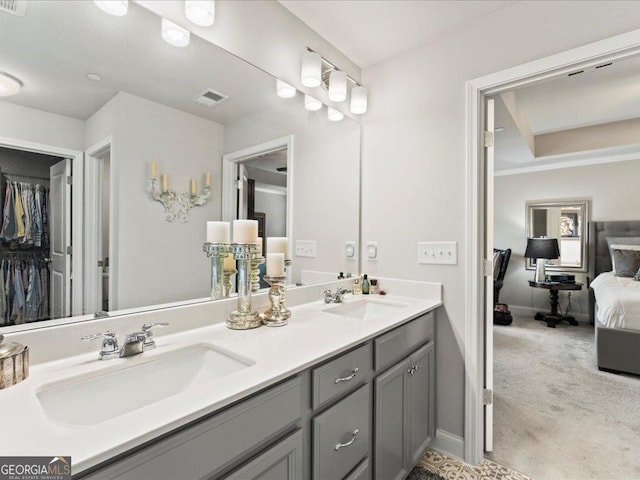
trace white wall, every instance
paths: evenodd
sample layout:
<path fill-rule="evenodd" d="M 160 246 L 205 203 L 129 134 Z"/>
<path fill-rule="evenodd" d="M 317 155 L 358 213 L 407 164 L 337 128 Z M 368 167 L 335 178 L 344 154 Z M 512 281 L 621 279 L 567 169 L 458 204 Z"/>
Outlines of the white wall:
<path fill-rule="evenodd" d="M 591 220 L 596 221 L 627 220 L 637 220 L 640 216 L 637 188 L 637 181 L 640 176 L 640 160 L 636 160 L 495 177 L 495 248 L 512 248 L 512 254 L 502 290 L 500 294 L 500 301 L 509 305 L 532 308 L 541 311 L 549 311 L 549 296 L 548 291 L 530 288 L 527 282 L 533 278 L 533 271 L 525 269 L 524 251 L 526 246 L 526 231 L 525 202 L 542 200 L 591 199 Z M 572 292 L 572 312 L 586 314 L 588 310 L 588 294 L 586 289 L 586 274 L 576 273 L 576 280 L 585 283 L 582 291 Z M 560 292 L 560 307 L 565 310 L 567 302 L 567 292 Z"/>
<path fill-rule="evenodd" d="M 360 124 L 346 117 L 342 122 L 329 122 L 326 117 L 326 110 L 311 113 L 304 109 L 302 95 L 293 98 L 282 102 L 282 108 L 248 116 L 238 121 L 225 125 L 225 154 L 289 135 L 294 135 L 293 155 L 294 159 L 293 172 L 288 172 L 287 181 L 293 183 L 293 206 L 291 242 L 295 246 L 295 240 L 315 240 L 317 244 L 317 258 L 293 257 L 292 281 L 299 282 L 301 270 L 317 270 L 339 272 L 355 272 L 355 263 L 344 259 L 344 241 L 358 241 L 359 216 Z"/>
<path fill-rule="evenodd" d="M 444 307 L 437 317 L 437 427 L 462 437 L 464 426 L 464 346 L 465 324 L 464 312 L 466 249 L 465 189 L 466 151 L 465 81 L 637 28 L 640 14 L 640 2 L 542 2 L 522 1 L 464 26 L 450 34 L 421 47 L 363 70 L 363 83 L 370 88 L 370 110 L 363 118 L 362 203 L 362 241 L 378 240 L 379 259 L 376 263 L 363 261 L 363 271 L 384 276 L 442 282 L 444 286 Z M 458 241 L 458 266 L 430 266 L 417 264 L 417 241 Z"/>
<path fill-rule="evenodd" d="M 118 289 L 112 295 L 118 309 L 150 305 L 207 296 L 210 290 L 210 261 L 201 250 L 206 234 L 206 221 L 220 219 L 221 211 L 221 162 L 223 135 L 222 125 L 125 93 L 120 93 L 87 121 L 88 146 L 112 134 L 111 165 L 113 188 L 116 244 L 111 246 L 114 252 L 110 271 L 117 274 Z M 200 190 L 206 171 L 212 172 L 212 195 L 206 205 L 191 209 L 188 223 L 169 223 L 165 221 L 163 206 L 151 197 L 148 190 L 151 160 L 157 160 L 159 174 L 168 174 L 170 188 L 177 191 L 188 191 L 190 178 L 196 179 Z"/>
<path fill-rule="evenodd" d="M 84 144 L 84 121 L 13 104 L 5 101 L 0 101 L 0 137 L 11 138 L 54 147 L 77 150 L 83 150 Z"/>
<path fill-rule="evenodd" d="M 256 184 L 255 201 L 256 211 L 265 213 L 266 225 L 266 237 L 282 237 L 286 236 L 286 195 L 279 193 L 273 193 L 268 190 L 271 185 L 265 184 Z"/>

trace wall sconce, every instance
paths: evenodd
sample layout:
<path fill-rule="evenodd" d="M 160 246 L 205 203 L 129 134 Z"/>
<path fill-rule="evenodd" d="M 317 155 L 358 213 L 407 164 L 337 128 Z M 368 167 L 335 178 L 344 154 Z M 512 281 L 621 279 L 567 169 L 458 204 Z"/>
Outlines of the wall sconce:
<path fill-rule="evenodd" d="M 176 192 L 168 188 L 168 178 L 166 174 L 161 174 L 161 187 L 159 188 L 156 174 L 157 172 L 157 165 L 155 161 L 151 162 L 151 192 L 153 199 L 159 202 L 163 205 L 165 214 L 165 221 L 172 223 L 184 223 L 188 222 L 190 209 L 196 206 L 204 205 L 211 195 L 211 190 L 210 186 L 211 176 L 209 172 L 206 175 L 205 186 L 200 194 L 196 194 L 196 181 L 192 179 L 190 183 L 190 192 Z"/>
<path fill-rule="evenodd" d="M 366 112 L 367 108 L 367 99 L 368 93 L 366 88 L 361 85 L 354 79 L 338 68 L 332 63 L 307 46 L 307 51 L 303 54 L 301 72 L 301 80 L 302 84 L 308 87 L 314 87 L 321 86 L 328 91 L 328 96 L 331 101 L 336 102 L 341 102 L 346 100 L 348 91 L 348 84 L 352 83 L 350 108 L 352 114 L 362 114 Z"/>

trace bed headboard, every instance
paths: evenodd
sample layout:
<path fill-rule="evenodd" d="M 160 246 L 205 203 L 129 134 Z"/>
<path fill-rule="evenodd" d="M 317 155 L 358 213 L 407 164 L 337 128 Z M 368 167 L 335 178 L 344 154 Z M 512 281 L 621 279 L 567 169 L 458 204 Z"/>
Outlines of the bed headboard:
<path fill-rule="evenodd" d="M 600 273 L 612 270 L 611 259 L 607 243 L 607 237 L 627 237 L 640 236 L 640 220 L 636 221 L 615 221 L 589 222 L 589 277 L 591 281 Z"/>

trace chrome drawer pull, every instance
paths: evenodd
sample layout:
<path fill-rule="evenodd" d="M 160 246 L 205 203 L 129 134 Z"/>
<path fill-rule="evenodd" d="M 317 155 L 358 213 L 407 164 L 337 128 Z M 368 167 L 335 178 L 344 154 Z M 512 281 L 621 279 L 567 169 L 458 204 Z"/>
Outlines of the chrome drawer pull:
<path fill-rule="evenodd" d="M 355 429 L 352 433 L 353 436 L 351 440 L 345 443 L 339 443 L 335 445 L 335 451 L 337 451 L 342 448 L 345 447 L 352 445 L 354 443 L 359 432 L 359 429 Z"/>
<path fill-rule="evenodd" d="M 415 366 L 412 366 L 409 370 L 408 368 L 408 373 L 412 376 L 414 375 L 417 369 Z"/>
<path fill-rule="evenodd" d="M 341 382 L 349 381 L 356 377 L 357 373 L 359 372 L 359 368 L 357 367 L 352 370 L 352 374 L 346 377 L 338 378 L 337 377 L 334 381 L 334 384 L 337 384 Z"/>

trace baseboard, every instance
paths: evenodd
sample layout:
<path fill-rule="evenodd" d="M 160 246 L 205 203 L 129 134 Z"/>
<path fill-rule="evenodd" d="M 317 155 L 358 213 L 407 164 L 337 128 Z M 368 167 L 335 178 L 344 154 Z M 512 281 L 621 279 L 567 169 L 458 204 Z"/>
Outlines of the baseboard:
<path fill-rule="evenodd" d="M 450 456 L 454 457 L 463 461 L 464 457 L 464 439 L 459 436 L 437 428 L 435 438 L 429 446 L 429 448 Z"/>
<path fill-rule="evenodd" d="M 545 310 L 538 308 L 534 308 L 526 306 L 509 305 L 509 309 L 512 314 L 534 317 L 537 312 Z M 582 322 L 589 323 L 589 318 L 588 313 L 580 313 L 571 311 L 570 315 L 574 317 L 577 321 Z"/>

